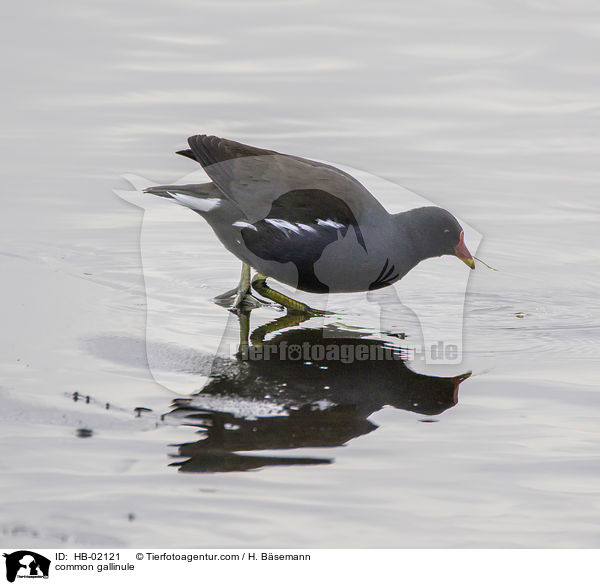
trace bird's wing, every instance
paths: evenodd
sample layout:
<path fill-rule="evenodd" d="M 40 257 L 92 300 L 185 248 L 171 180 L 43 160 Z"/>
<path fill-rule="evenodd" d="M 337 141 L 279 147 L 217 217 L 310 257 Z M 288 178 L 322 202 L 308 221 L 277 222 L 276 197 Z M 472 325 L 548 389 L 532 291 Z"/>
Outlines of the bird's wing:
<path fill-rule="evenodd" d="M 224 195 L 238 206 L 252 224 L 268 216 L 274 203 L 285 194 L 292 192 L 319 190 L 339 199 L 347 205 L 360 225 L 379 214 L 388 214 L 363 185 L 350 175 L 332 166 L 323 163 L 257 148 L 214 136 L 196 135 L 187 139 L 191 150 L 179 153 L 197 160 Z M 290 208 L 290 216 L 281 219 L 293 222 L 295 218 L 295 210 Z M 314 218 L 325 220 L 331 217 Z"/>
<path fill-rule="evenodd" d="M 322 256 L 326 249 L 335 244 L 345 246 L 346 253 L 340 255 L 345 258 L 351 258 L 353 268 L 359 256 L 365 257 L 367 253 L 367 246 L 362 229 L 350 208 L 345 202 L 324 191 L 315 189 L 290 190 L 274 201 L 268 214 L 264 219 L 253 222 L 237 221 L 233 225 L 241 228 L 241 235 L 247 249 L 262 260 L 295 264 L 298 271 L 298 281 L 294 284 L 303 290 L 314 292 L 326 292 L 331 289 L 327 274 L 321 274 L 319 279 L 315 273 L 315 264 Z"/>

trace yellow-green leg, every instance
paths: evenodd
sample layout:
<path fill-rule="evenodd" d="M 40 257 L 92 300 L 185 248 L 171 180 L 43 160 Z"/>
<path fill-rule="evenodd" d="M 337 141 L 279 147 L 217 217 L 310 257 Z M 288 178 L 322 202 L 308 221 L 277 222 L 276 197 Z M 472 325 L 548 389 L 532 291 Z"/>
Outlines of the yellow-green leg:
<path fill-rule="evenodd" d="M 229 299 L 235 297 L 233 303 L 233 308 L 239 310 L 247 310 L 257 308 L 262 304 L 250 294 L 251 283 L 250 274 L 250 267 L 248 264 L 242 263 L 241 275 L 239 283 L 236 288 L 215 297 L 215 301 L 219 304 L 229 306 Z"/>
<path fill-rule="evenodd" d="M 328 312 L 312 308 L 304 303 L 293 299 L 269 287 L 266 283 L 266 276 L 259 273 L 257 273 L 252 280 L 252 288 L 261 295 L 285 307 L 289 312 L 305 314 L 312 316 L 329 314 Z"/>
<path fill-rule="evenodd" d="M 246 296 L 250 290 L 251 283 L 250 276 L 250 267 L 248 264 L 242 263 L 242 267 L 241 272 L 240 281 L 237 288 L 237 292 L 234 303 L 234 307 L 239 308 L 242 304 Z"/>

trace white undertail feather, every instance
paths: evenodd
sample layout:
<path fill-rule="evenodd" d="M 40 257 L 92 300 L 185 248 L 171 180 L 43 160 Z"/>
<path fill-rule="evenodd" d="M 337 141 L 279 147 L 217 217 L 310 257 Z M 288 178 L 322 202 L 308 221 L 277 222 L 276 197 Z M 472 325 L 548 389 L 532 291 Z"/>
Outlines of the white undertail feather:
<path fill-rule="evenodd" d="M 168 192 L 175 201 L 181 205 L 194 210 L 203 212 L 207 212 L 217 207 L 221 204 L 221 200 L 217 198 L 204 198 L 191 196 L 173 192 Z"/>

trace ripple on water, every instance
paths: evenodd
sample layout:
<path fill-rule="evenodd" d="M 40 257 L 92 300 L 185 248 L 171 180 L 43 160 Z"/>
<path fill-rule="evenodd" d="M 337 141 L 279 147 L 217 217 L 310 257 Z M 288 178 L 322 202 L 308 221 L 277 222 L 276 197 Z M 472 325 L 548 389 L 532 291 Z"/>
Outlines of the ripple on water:
<path fill-rule="evenodd" d="M 581 291 L 557 290 L 553 294 L 545 293 L 534 294 L 530 291 L 515 291 L 511 294 L 469 293 L 466 315 L 470 336 L 496 351 L 505 354 L 535 354 L 542 358 L 558 354 L 563 357 L 576 358 L 588 358 L 598 356 L 600 352 L 600 310 L 594 296 Z M 506 302 L 507 298 L 511 299 L 511 303 Z"/>

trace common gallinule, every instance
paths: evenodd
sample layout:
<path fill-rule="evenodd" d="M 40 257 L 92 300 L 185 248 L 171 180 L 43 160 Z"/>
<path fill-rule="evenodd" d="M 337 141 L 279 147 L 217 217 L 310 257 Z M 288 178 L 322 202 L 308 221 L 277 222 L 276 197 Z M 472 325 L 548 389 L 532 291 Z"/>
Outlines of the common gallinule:
<path fill-rule="evenodd" d="M 416 208 L 402 213 L 390 214 L 361 183 L 344 171 L 324 163 L 254 147 L 214 136 L 196 135 L 188 139 L 190 148 L 177 153 L 200 163 L 212 181 L 204 184 L 168 185 L 147 188 L 145 192 L 171 199 L 203 216 L 227 249 L 243 262 L 239 286 L 225 295 L 235 296 L 234 307 L 242 306 L 251 286 L 262 295 L 293 311 L 312 312 L 311 308 L 266 286 L 266 278 L 270 277 L 304 291 L 315 293 L 357 292 L 379 289 L 398 281 L 422 260 L 443 255 L 455 255 L 474 270 L 474 261 L 464 242 L 464 231 L 454 216 L 442 208 L 431 206 Z M 250 281 L 250 267 L 254 268 L 256 275 Z"/>

